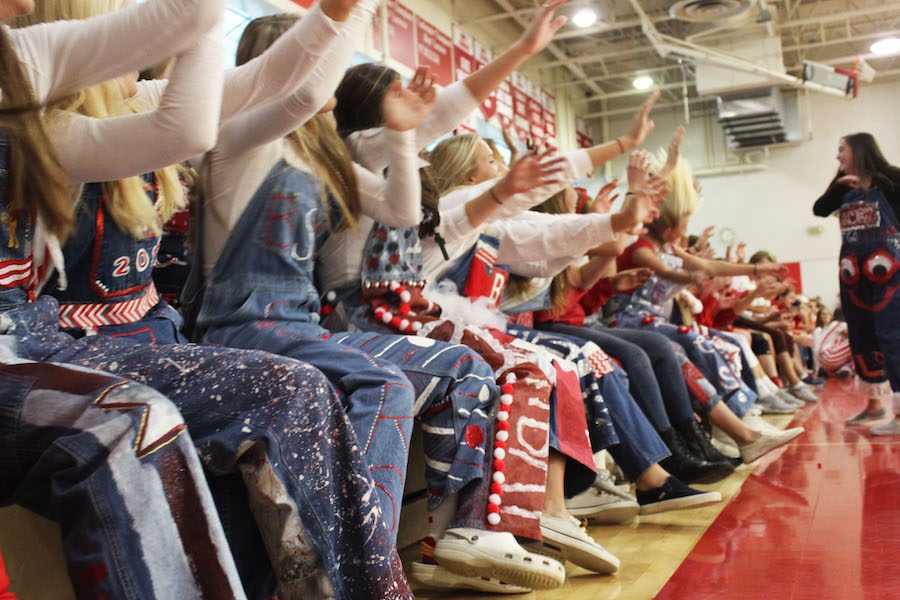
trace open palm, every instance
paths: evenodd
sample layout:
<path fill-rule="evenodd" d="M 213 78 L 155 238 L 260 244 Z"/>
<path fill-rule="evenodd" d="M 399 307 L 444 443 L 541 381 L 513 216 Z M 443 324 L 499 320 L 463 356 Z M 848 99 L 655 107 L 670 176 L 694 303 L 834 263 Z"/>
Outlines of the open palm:
<path fill-rule="evenodd" d="M 539 154 L 532 152 L 525 155 L 512 166 L 502 182 L 504 192 L 510 195 L 520 193 L 539 187 L 559 184 L 563 181 L 566 161 L 564 157 L 555 156 L 555 150 L 549 150 Z"/>
<path fill-rule="evenodd" d="M 434 106 L 436 99 L 436 92 L 427 69 L 419 69 L 408 87 L 404 88 L 399 80 L 393 82 L 384 98 L 382 105 L 385 127 L 397 131 L 408 131 L 416 128 L 425 118 Z"/>

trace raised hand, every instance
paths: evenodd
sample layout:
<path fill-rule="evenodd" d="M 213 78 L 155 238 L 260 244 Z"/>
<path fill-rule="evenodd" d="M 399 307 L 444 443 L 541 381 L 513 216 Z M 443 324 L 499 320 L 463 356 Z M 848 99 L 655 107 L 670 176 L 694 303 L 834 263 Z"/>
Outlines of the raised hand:
<path fill-rule="evenodd" d="M 746 259 L 746 246 L 747 248 L 746 242 L 741 241 L 737 246 L 736 253 L 737 263 L 742 264 L 746 262 L 745 257 Z"/>
<path fill-rule="evenodd" d="M 632 153 L 629 158 L 627 168 L 628 187 L 629 191 L 636 192 L 643 189 L 647 181 L 652 164 L 651 154 L 644 150 L 639 150 Z"/>
<path fill-rule="evenodd" d="M 385 125 L 389 129 L 397 131 L 408 131 L 416 128 L 426 117 L 436 102 L 436 93 L 430 73 L 427 67 L 418 69 L 408 87 L 404 88 L 399 80 L 394 81 L 388 89 L 382 103 L 382 109 Z"/>
<path fill-rule="evenodd" d="M 647 136 L 654 129 L 655 125 L 649 114 L 660 97 L 660 92 L 656 89 L 642 105 L 638 112 L 634 115 L 631 128 L 628 134 L 623 138 L 623 142 L 627 148 L 635 148 L 643 143 Z"/>
<path fill-rule="evenodd" d="M 637 268 L 620 272 L 610 277 L 609 282 L 612 289 L 617 292 L 628 292 L 644 285 L 653 276 L 653 271 L 648 268 Z"/>
<path fill-rule="evenodd" d="M 856 189 L 861 188 L 861 181 L 859 177 L 855 175 L 845 175 L 837 179 L 837 183 Z"/>
<path fill-rule="evenodd" d="M 545 49 L 550 43 L 557 32 L 569 19 L 565 16 L 555 16 L 556 12 L 567 0 L 551 0 L 543 4 L 532 22 L 516 43 L 517 47 L 528 56 L 534 55 Z"/>
<path fill-rule="evenodd" d="M 619 182 L 618 178 L 615 178 L 601 188 L 595 198 L 590 210 L 591 213 L 600 214 L 606 214 L 611 212 L 612 206 L 619 197 L 619 193 L 616 191 Z"/>
<path fill-rule="evenodd" d="M 679 126 L 676 130 L 670 143 L 667 150 L 667 160 L 661 171 L 660 175 L 665 177 L 674 170 L 680 157 L 681 143 L 686 130 L 683 126 Z"/>
<path fill-rule="evenodd" d="M 498 184 L 500 194 L 507 197 L 512 195 L 530 190 L 536 187 L 560 185 L 564 180 L 566 161 L 565 157 L 555 156 L 555 149 L 549 149 L 540 153 L 534 152 L 529 152 L 511 166 L 509 171 Z"/>
<path fill-rule="evenodd" d="M 349 16 L 352 10 L 360 0 L 321 0 L 320 7 L 324 14 L 333 20 L 338 22 L 345 21 Z"/>

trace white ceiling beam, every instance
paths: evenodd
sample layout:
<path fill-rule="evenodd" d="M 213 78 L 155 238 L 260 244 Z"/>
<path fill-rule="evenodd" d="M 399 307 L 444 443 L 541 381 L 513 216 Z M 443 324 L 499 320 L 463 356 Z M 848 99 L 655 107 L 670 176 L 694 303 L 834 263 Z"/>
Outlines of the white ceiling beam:
<path fill-rule="evenodd" d="M 793 19 L 776 24 L 778 29 L 783 29 L 799 27 L 811 25 L 818 25 L 821 23 L 840 22 L 846 19 L 851 19 L 861 17 L 869 17 L 890 12 L 896 12 L 900 13 L 900 2 L 890 2 L 875 6 L 851 10 L 845 10 L 817 16 L 812 16 L 800 19 Z"/>
<path fill-rule="evenodd" d="M 587 80 L 588 78 L 583 68 L 576 64 L 568 62 L 569 57 L 557 46 L 552 42 L 548 45 L 547 49 L 560 64 L 566 68 L 577 79 Z M 514 8 L 508 0 L 493 0 L 502 9 L 508 13 L 516 12 Z M 603 90 L 595 83 L 591 82 L 586 82 L 585 87 L 595 94 L 603 94 Z M 523 29 L 528 27 L 529 21 L 522 16 L 516 15 L 513 18 Z"/>
<path fill-rule="evenodd" d="M 684 82 L 675 82 L 670 84 L 655 85 L 646 90 L 632 89 L 609 93 L 599 96 L 592 96 L 576 99 L 575 103 L 585 103 L 631 96 L 636 95 L 648 94 L 654 90 L 666 91 L 671 90 L 682 89 Z M 693 86 L 696 84 L 692 81 L 688 81 L 688 86 Z"/>

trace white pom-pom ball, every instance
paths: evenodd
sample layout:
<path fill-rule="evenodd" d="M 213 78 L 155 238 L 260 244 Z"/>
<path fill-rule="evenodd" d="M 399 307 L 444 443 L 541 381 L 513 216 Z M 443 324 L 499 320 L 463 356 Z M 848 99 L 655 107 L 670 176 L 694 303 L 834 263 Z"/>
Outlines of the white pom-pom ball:
<path fill-rule="evenodd" d="M 509 419 L 509 413 L 506 411 L 502 411 L 498 412 L 498 420 L 503 421 L 508 421 Z"/>
<path fill-rule="evenodd" d="M 411 295 L 409 291 L 405 291 L 400 294 L 400 298 L 403 303 L 409 303 L 411 299 Z"/>
<path fill-rule="evenodd" d="M 494 458 L 501 460 L 503 460 L 506 456 L 506 451 L 502 448 L 496 448 L 493 454 Z"/>
<path fill-rule="evenodd" d="M 498 431 L 496 435 L 496 439 L 500 441 L 507 441 L 508 439 L 508 431 L 504 431 L 500 430 L 502 431 Z"/>
<path fill-rule="evenodd" d="M 490 513 L 487 517 L 487 519 L 488 523 L 495 526 L 500 524 L 501 520 L 501 518 L 499 514 L 494 513 Z"/>
<path fill-rule="evenodd" d="M 422 329 L 422 322 L 413 322 L 412 325 L 412 330 L 416 332 Z"/>
<path fill-rule="evenodd" d="M 498 505 L 498 506 L 502 504 L 502 501 L 500 496 L 496 494 L 491 494 L 489 497 L 489 502 Z"/>
<path fill-rule="evenodd" d="M 386 312 L 382 315 L 381 320 L 386 324 L 390 323 L 393 317 L 393 314 L 389 312 Z"/>
<path fill-rule="evenodd" d="M 495 482 L 502 485 L 505 481 L 505 477 L 504 473 L 498 471 L 494 473 L 492 478 L 494 482 Z"/>
<path fill-rule="evenodd" d="M 400 324 L 400 328 L 401 330 L 405 330 L 409 327 L 410 323 L 407 319 L 403 319 Z"/>
<path fill-rule="evenodd" d="M 509 383 L 516 383 L 517 381 L 517 376 L 513 373 L 509 373 L 506 377 L 506 382 Z"/>
<path fill-rule="evenodd" d="M 336 298 L 336 294 L 334 291 L 330 291 L 326 293 L 325 299 L 329 302 L 334 302 Z"/>
<path fill-rule="evenodd" d="M 507 406 L 511 405 L 513 401 L 513 396 L 509 394 L 504 394 L 500 396 L 500 401 L 502 405 Z"/>

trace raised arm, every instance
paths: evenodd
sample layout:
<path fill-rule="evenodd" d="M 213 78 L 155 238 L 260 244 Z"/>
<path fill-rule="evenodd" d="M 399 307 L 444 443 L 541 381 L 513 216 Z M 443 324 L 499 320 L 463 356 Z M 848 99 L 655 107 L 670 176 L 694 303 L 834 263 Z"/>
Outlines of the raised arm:
<path fill-rule="evenodd" d="M 564 4 L 566 0 L 552 0 L 541 7 L 530 26 L 510 48 L 486 66 L 471 74 L 464 79 L 449 86 L 440 93 L 433 111 L 416 130 L 416 144 L 420 149 L 453 130 L 486 99 L 523 63 L 546 48 L 556 33 L 568 20 L 565 16 L 556 16 L 556 10 Z M 352 134 L 351 148 L 357 160 L 363 161 L 367 168 L 377 172 L 388 166 L 384 161 L 385 141 L 381 127 Z"/>
<path fill-rule="evenodd" d="M 108 14 L 80 21 L 58 21 L 10 31 L 12 44 L 31 81 L 36 100 L 41 103 L 48 102 L 84 88 L 157 63 L 194 45 L 201 36 L 222 20 L 226 0 L 153 0 L 142 4 L 135 4 Z"/>
<path fill-rule="evenodd" d="M 197 45 L 178 57 L 170 82 L 156 111 L 105 119 L 97 119 L 70 113 L 57 113 L 48 121 L 48 132 L 62 164 L 73 183 L 109 181 L 140 174 L 185 160 L 210 149 L 215 143 L 218 126 L 222 79 L 221 59 L 222 53 L 222 29 L 218 27 L 205 35 Z"/>
<path fill-rule="evenodd" d="M 307 108 L 306 99 L 318 110 L 334 92 L 356 46 L 356 42 L 370 24 L 379 4 L 379 0 L 322 0 L 263 53 L 247 63 L 226 72 L 222 113 L 223 121 L 262 104 L 271 103 L 293 93 L 292 98 L 286 100 L 285 108 L 297 112 Z"/>

